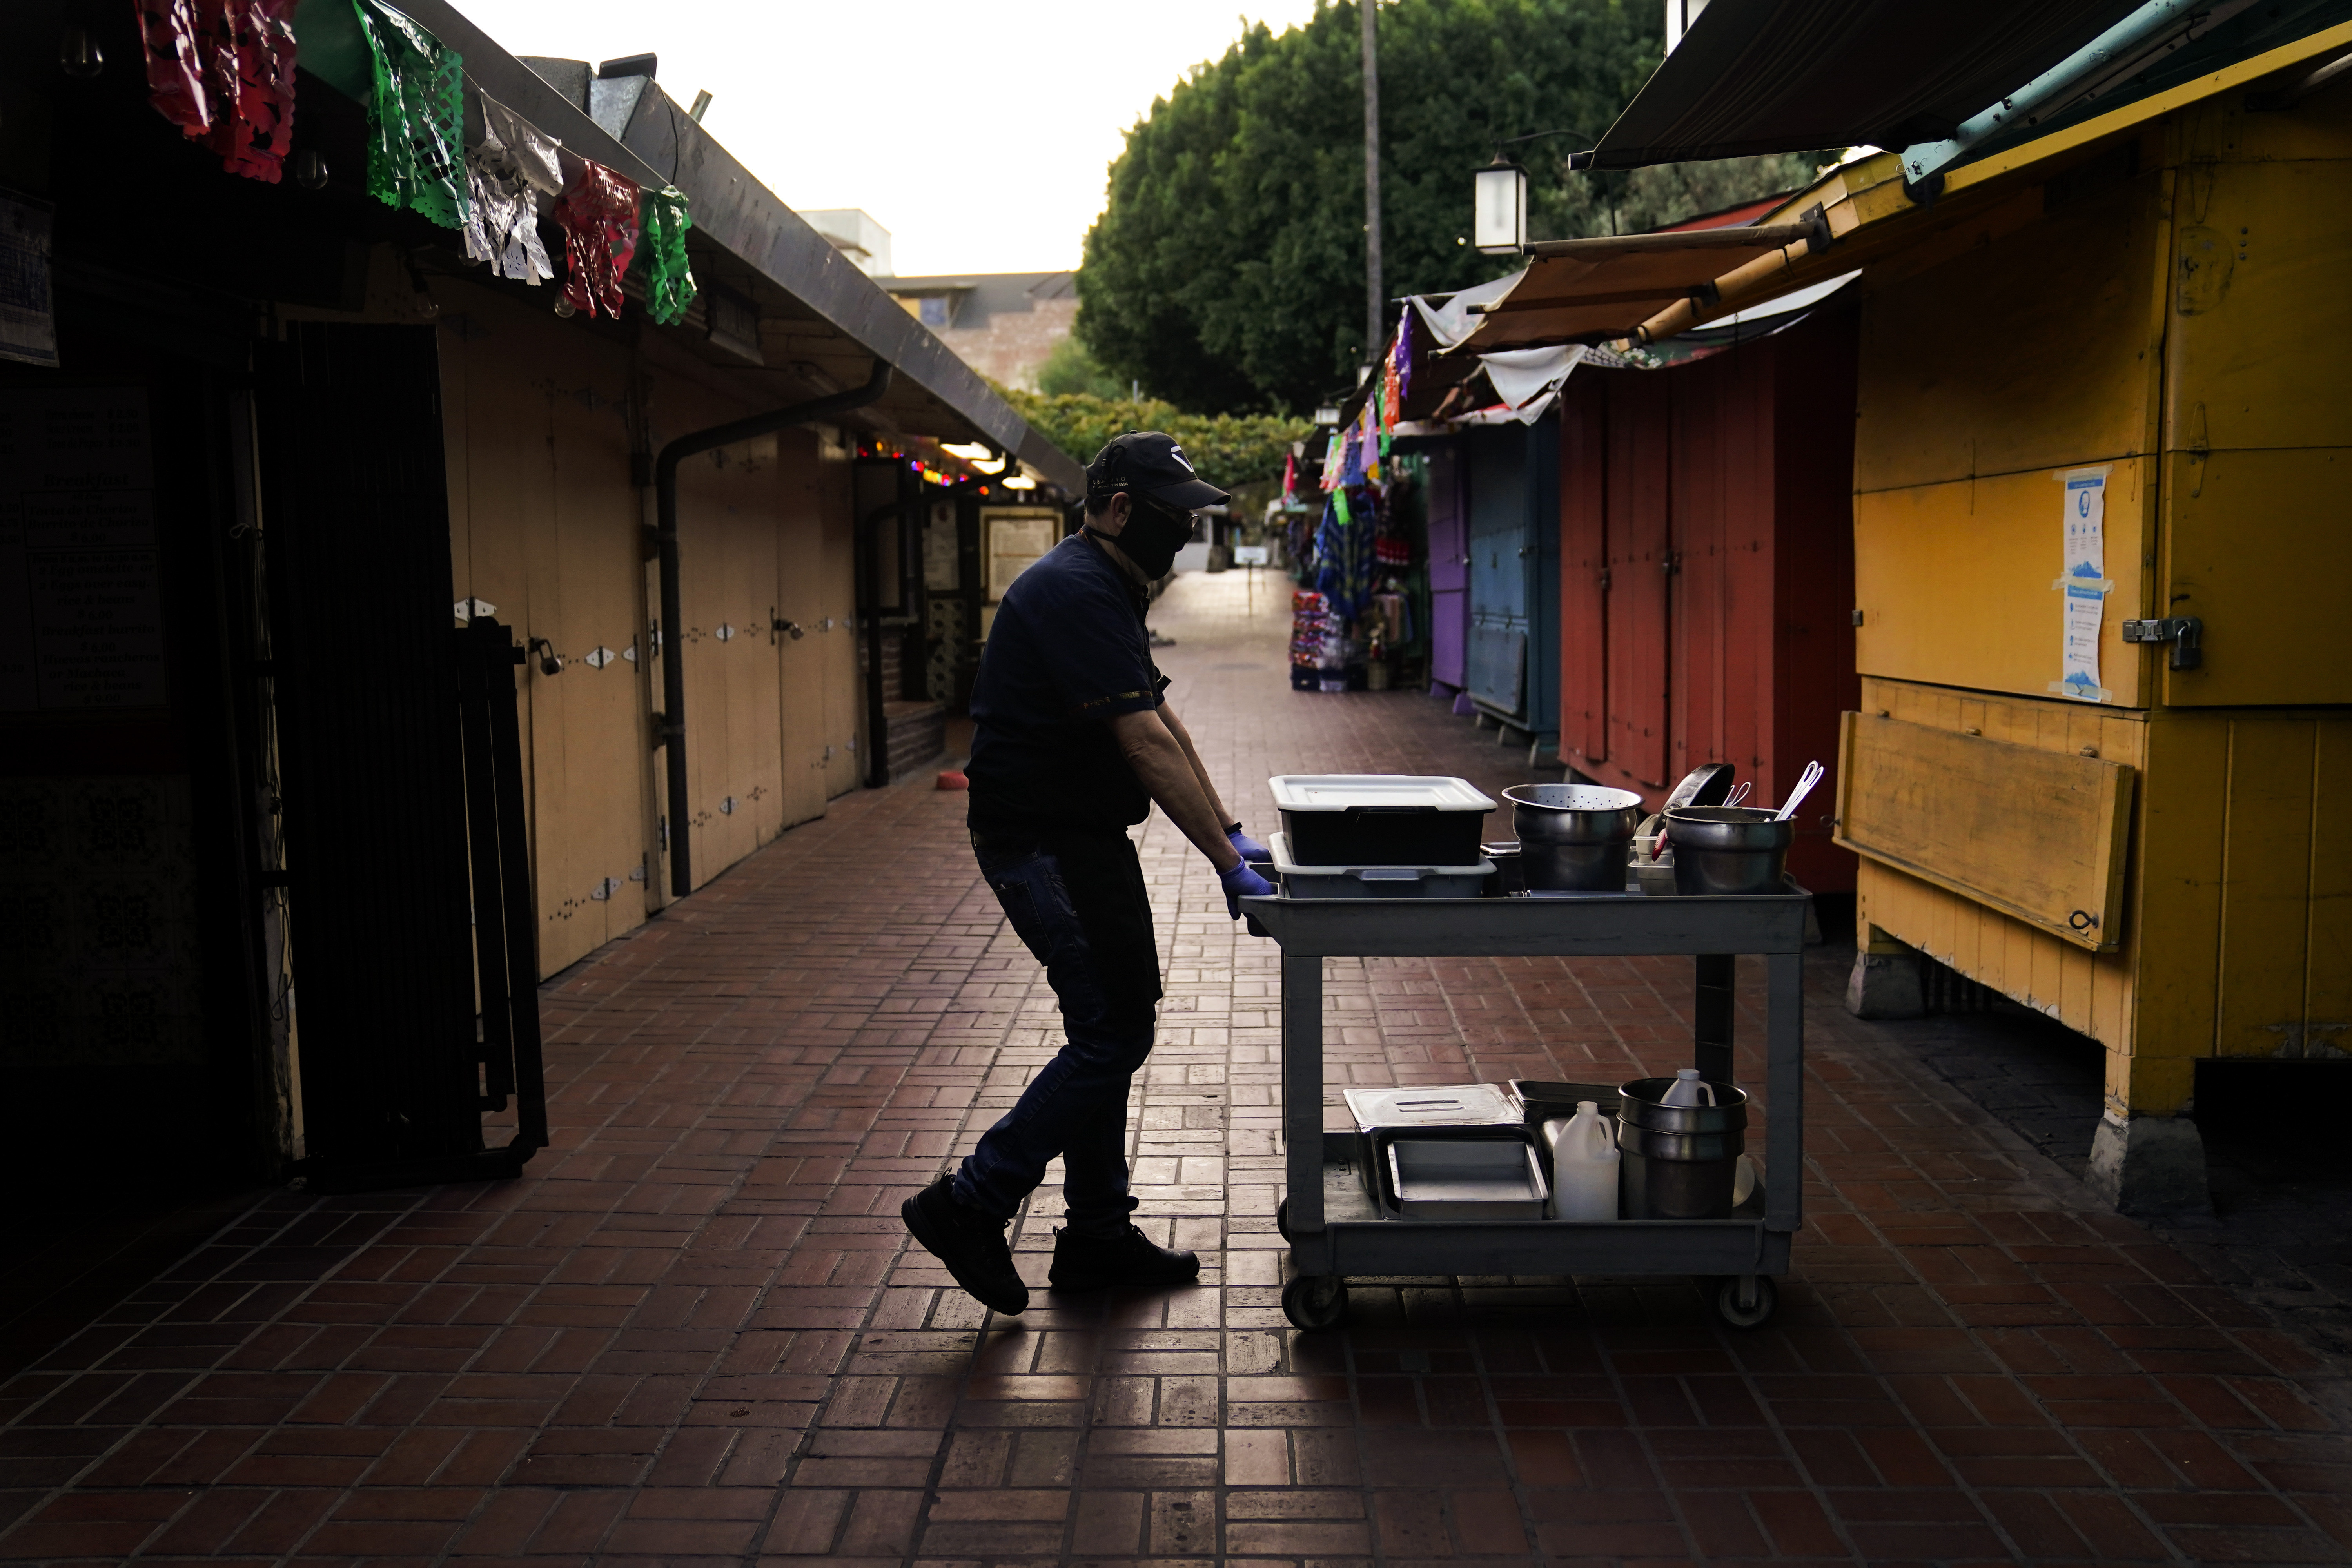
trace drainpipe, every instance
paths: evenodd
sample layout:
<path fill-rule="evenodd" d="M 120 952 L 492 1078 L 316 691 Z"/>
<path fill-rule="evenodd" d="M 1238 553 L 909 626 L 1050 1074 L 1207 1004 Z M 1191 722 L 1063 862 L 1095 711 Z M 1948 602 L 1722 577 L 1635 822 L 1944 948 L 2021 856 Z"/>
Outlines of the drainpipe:
<path fill-rule="evenodd" d="M 885 395 L 894 376 L 890 363 L 877 358 L 867 384 L 859 388 L 748 417 L 677 437 L 663 447 L 654 465 L 658 521 L 655 535 L 658 553 L 663 637 L 663 712 L 656 716 L 657 743 L 664 748 L 671 831 L 669 847 L 673 897 L 683 897 L 692 890 L 688 822 L 681 598 L 677 498 L 677 469 L 684 458 L 793 426 L 814 422 L 871 404 Z"/>
<path fill-rule="evenodd" d="M 855 540 L 856 558 L 855 567 L 861 616 L 865 624 L 867 673 L 866 696 L 868 728 L 866 781 L 868 787 L 882 788 L 889 784 L 889 763 L 882 666 L 884 637 L 878 570 L 878 546 L 873 533 L 883 522 L 911 510 L 919 510 L 935 498 L 924 497 L 919 490 L 916 496 L 885 503 L 860 519 Z"/>

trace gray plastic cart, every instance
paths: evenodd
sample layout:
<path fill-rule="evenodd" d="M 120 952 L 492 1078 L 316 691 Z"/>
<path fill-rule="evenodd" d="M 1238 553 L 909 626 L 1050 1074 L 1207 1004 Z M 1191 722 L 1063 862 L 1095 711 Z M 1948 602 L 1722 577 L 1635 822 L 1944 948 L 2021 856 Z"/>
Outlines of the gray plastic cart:
<path fill-rule="evenodd" d="M 1683 1275 L 1701 1278 L 1717 1313 L 1732 1327 L 1756 1327 L 1769 1318 L 1801 1214 L 1802 1042 L 1801 962 L 1811 896 L 1791 882 L 1786 894 L 1710 897 L 1615 895 L 1425 900 L 1242 900 L 1255 928 L 1281 945 L 1281 1079 L 1286 1192 L 1277 1216 L 1292 1263 L 1282 1300 L 1288 1321 L 1302 1330 L 1330 1329 L 1345 1317 L 1348 1275 Z M 1360 1142 L 1354 1132 L 1324 1132 L 1322 959 L 1349 956 L 1629 956 L 1685 953 L 1695 958 L 1696 1022 L 1693 1063 L 1707 1079 L 1732 1083 L 1732 954 L 1762 954 L 1768 963 L 1767 1089 L 1763 1211 L 1760 1217 L 1592 1224 L 1519 1220 L 1408 1220 L 1379 1217 L 1355 1170 Z"/>

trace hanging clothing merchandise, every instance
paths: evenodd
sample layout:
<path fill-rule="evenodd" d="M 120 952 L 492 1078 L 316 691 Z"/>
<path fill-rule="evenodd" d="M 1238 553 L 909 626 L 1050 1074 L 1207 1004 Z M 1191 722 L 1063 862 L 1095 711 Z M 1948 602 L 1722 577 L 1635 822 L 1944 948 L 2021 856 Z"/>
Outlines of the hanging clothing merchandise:
<path fill-rule="evenodd" d="M 1327 505 L 1317 542 L 1318 574 L 1316 585 L 1342 627 L 1352 622 L 1364 607 L 1371 590 L 1375 566 L 1371 541 L 1374 513 L 1369 490 L 1357 497 L 1337 492 Z"/>
<path fill-rule="evenodd" d="M 460 156 L 463 119 L 463 58 L 403 13 L 378 0 L 351 0 L 372 55 L 373 89 L 368 107 L 367 186 L 371 195 L 393 207 L 413 209 L 444 227 L 463 228 L 469 205 L 469 192 Z"/>
<path fill-rule="evenodd" d="M 467 153 L 470 204 L 464 231 L 468 259 L 488 263 L 494 275 L 535 285 L 553 277 L 554 269 L 538 231 L 538 217 L 563 191 L 558 141 L 537 130 L 511 110 L 483 94 L 480 99 L 484 121 L 484 138 Z"/>
<path fill-rule="evenodd" d="M 685 236 L 692 226 L 687 197 L 674 186 L 645 193 L 643 214 L 644 238 L 647 250 L 646 307 L 649 317 L 658 324 L 671 324 L 682 319 L 698 290 L 689 265 Z"/>
<path fill-rule="evenodd" d="M 1320 475 L 1320 489 L 1328 493 L 1339 485 L 1345 464 L 1345 432 L 1335 427 L 1328 440 Z"/>
<path fill-rule="evenodd" d="M 608 167 L 566 152 L 562 156 L 568 177 L 562 197 L 554 208 L 553 218 L 566 232 L 568 268 L 562 296 L 572 308 L 593 315 L 598 305 L 617 320 L 625 300 L 624 279 L 639 239 L 638 216 L 641 187 Z"/>

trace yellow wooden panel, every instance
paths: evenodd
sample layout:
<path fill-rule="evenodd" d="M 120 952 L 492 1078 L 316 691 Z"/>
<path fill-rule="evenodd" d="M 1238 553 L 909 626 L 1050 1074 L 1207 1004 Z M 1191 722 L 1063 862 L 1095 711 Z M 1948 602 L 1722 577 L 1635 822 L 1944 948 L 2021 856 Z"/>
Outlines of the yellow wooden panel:
<path fill-rule="evenodd" d="M 690 832 L 695 883 L 700 887 L 772 837 L 780 816 L 777 664 L 768 634 L 779 504 L 773 437 L 762 437 L 698 456 L 681 467 L 678 494 L 683 626 L 678 630 L 688 689 L 688 802 L 683 816 Z M 691 410 L 672 413 L 699 427 L 745 412 L 715 400 L 688 398 L 681 387 L 669 395 Z"/>
<path fill-rule="evenodd" d="M 777 645 L 781 803 L 781 822 L 786 827 L 824 816 L 826 807 L 825 715 L 822 641 L 813 632 L 825 613 L 819 582 L 824 549 L 820 514 L 823 492 L 816 436 L 806 430 L 788 430 L 779 435 L 777 489 L 779 521 L 774 594 L 780 616 L 801 626 L 800 638 L 781 637 Z"/>
<path fill-rule="evenodd" d="M 2290 1055 L 2302 1039 L 2310 913 L 2315 752 L 2317 725 L 2307 720 L 2238 716 L 2231 722 L 2215 1048 L 2222 1056 Z"/>
<path fill-rule="evenodd" d="M 2352 617 L 2352 521 L 2347 521 L 2345 495 L 2352 480 L 2352 448 L 2169 454 L 2163 571 L 2170 614 L 2199 616 L 2203 622 L 2203 664 L 2199 669 L 2175 672 L 2159 665 L 2163 701 L 2182 706 L 2352 704 L 2352 660 L 2343 647 L 2343 628 Z"/>
<path fill-rule="evenodd" d="M 2033 224 L 1926 271 L 1872 291 L 1864 305 L 1854 488 L 1869 491 L 2115 458 L 2144 450 L 2162 317 L 2149 304 L 2163 270 L 2158 181 L 2151 174 L 2084 189 Z"/>
<path fill-rule="evenodd" d="M 1969 978 L 2105 1044 L 2116 1054 L 2129 1049 L 2131 962 L 2128 952 L 2090 953 L 1961 895 L 1865 858 L 1858 869 L 1858 907 L 1872 925 Z M 2034 976 L 2039 965 L 2060 976 L 2049 990 L 2037 989 Z M 2092 1002 L 2086 1005 L 2079 973 L 2087 964 Z M 2098 997 L 2114 998 L 2108 1006 L 2097 1005 Z"/>
<path fill-rule="evenodd" d="M 642 805 L 643 702 L 631 664 L 615 657 L 599 668 L 585 657 L 600 646 L 617 656 L 635 637 L 636 518 L 625 427 L 616 416 L 625 385 L 626 355 L 617 347 L 488 292 L 451 285 L 458 297 L 441 322 L 444 396 L 464 415 L 465 441 L 451 447 L 452 510 L 466 525 L 452 531 L 458 594 L 488 602 L 519 639 L 544 637 L 565 662 L 559 675 L 546 676 L 535 658 L 518 671 L 541 973 L 551 973 L 645 919 Z"/>
<path fill-rule="evenodd" d="M 2186 1069 L 2140 1072 L 2137 1060 L 2170 1059 L 2187 1063 L 2212 1053 L 2220 933 L 2228 759 L 2227 721 L 2216 716 L 2161 710 L 2147 723 L 2147 760 L 2140 782 L 2132 931 L 2137 955 L 2134 1065 L 2128 1084 L 2110 1084 L 2130 1109 L 2171 1114 L 2189 1098 Z"/>
<path fill-rule="evenodd" d="M 2192 164 L 2179 172 L 2171 326 L 2166 340 L 2165 449 L 2352 446 L 2352 293 L 2339 284 L 2352 270 L 2352 158 Z"/>
<path fill-rule="evenodd" d="M 2332 792 L 2316 795 L 2313 817 L 2311 892 L 2306 943 L 2308 954 L 2305 1026 L 2300 1055 L 2334 1056 L 2352 1051 L 2352 814 Z M 2352 715 L 2332 715 L 2317 723 L 2315 772 L 2323 787 L 2352 776 Z"/>
<path fill-rule="evenodd" d="M 1865 675 L 2042 698 L 2063 673 L 2063 595 L 2052 586 L 2063 569 L 2063 489 L 2053 469 L 1855 495 L 1855 605 L 1864 618 L 1855 631 L 1857 668 Z M 2114 707 L 2144 707 L 2154 695 L 2147 673 L 2155 656 L 2121 639 L 2121 622 L 2150 613 L 2146 607 L 2153 463 L 2139 458 L 2110 465 L 2105 510 L 2105 553 L 2111 590 L 2102 627 L 2100 673 Z"/>
<path fill-rule="evenodd" d="M 2071 755 L 1851 712 L 1843 749 L 1843 797 L 1836 843 L 1976 900 L 2085 948 L 2111 951 L 2120 944 L 2123 879 L 2134 769 L 2110 760 Z M 2036 978 L 2037 989 L 2054 990 L 2054 973 Z"/>

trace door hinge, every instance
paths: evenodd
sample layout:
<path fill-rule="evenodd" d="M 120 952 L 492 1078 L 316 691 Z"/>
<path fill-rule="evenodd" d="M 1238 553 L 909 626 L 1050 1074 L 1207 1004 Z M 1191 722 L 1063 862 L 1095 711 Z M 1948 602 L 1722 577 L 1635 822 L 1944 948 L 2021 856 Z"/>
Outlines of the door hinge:
<path fill-rule="evenodd" d="M 2168 668 L 2177 671 L 2201 668 L 2201 618 L 2195 616 L 2167 617 L 2122 621 L 2121 639 L 2127 644 L 2169 644 Z"/>

